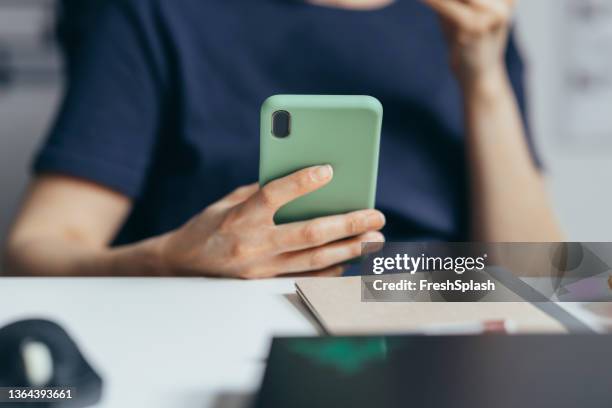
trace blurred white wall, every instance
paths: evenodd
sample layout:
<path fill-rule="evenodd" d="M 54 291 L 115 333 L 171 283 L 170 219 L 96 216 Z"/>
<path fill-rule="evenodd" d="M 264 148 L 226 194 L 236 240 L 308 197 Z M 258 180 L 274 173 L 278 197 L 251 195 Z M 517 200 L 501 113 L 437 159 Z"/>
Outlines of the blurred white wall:
<path fill-rule="evenodd" d="M 53 24 L 54 9 L 54 0 L 0 0 L 0 247 L 3 241 L 11 220 L 15 213 L 29 176 L 29 166 L 33 152 L 44 136 L 57 106 L 61 91 L 59 70 L 60 59 L 50 37 Z"/>
<path fill-rule="evenodd" d="M 547 176 L 555 207 L 571 240 L 594 241 L 612 240 L 612 190 L 610 180 L 612 176 L 612 144 L 581 149 L 561 143 L 558 108 L 563 98 L 558 92 L 560 80 L 557 61 L 565 54 L 564 41 L 558 37 L 563 30 L 560 24 L 560 0 L 521 0 L 519 4 L 517 20 L 519 38 L 529 69 L 530 103 L 532 128 L 547 168 Z M 43 137 L 56 108 L 62 90 L 58 80 L 36 86 L 18 83 L 7 87 L 0 86 L 0 241 L 1 243 L 14 214 L 28 178 L 28 168 L 32 153 Z M 29 23 L 25 20 L 15 25 L 22 26 Z"/>
<path fill-rule="evenodd" d="M 561 66 L 573 54 L 567 30 L 563 23 L 564 7 L 573 4 L 605 5 L 608 11 L 612 10 L 612 0 L 519 0 L 517 18 L 519 40 L 523 54 L 529 68 L 528 77 L 531 126 L 547 168 L 546 172 L 550 191 L 555 207 L 570 241 L 612 241 L 612 128 L 604 135 L 604 140 L 594 141 L 586 138 L 586 129 L 583 142 L 578 135 L 572 143 L 567 143 L 566 126 L 563 109 L 569 102 L 563 93 Z M 608 48 L 602 52 L 612 56 L 612 43 L 607 42 Z M 612 103 L 608 106 L 597 106 L 598 109 L 607 109 L 612 117 Z"/>
<path fill-rule="evenodd" d="M 0 244 L 8 228 L 12 217 L 16 211 L 19 200 L 23 192 L 29 176 L 29 166 L 33 152 L 44 137 L 47 128 L 59 99 L 60 88 L 59 84 L 50 84 L 43 87 L 32 87 L 0 89 Z"/>

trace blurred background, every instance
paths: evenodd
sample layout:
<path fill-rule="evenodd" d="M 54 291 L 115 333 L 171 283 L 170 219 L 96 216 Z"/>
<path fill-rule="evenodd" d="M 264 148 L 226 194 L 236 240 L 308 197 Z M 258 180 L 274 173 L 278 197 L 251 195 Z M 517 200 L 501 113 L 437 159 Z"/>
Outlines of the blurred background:
<path fill-rule="evenodd" d="M 528 69 L 529 99 L 531 127 L 546 167 L 546 175 L 555 207 L 570 240 L 581 241 L 608 241 L 612 235 L 612 96 L 612 0 L 518 0 L 517 34 Z M 34 150 L 44 136 L 57 107 L 62 93 L 61 57 L 56 45 L 55 23 L 62 10 L 56 0 L 0 0 L 0 242 L 2 242 L 28 180 L 30 159 Z M 101 0 L 71 0 L 81 2 Z"/>

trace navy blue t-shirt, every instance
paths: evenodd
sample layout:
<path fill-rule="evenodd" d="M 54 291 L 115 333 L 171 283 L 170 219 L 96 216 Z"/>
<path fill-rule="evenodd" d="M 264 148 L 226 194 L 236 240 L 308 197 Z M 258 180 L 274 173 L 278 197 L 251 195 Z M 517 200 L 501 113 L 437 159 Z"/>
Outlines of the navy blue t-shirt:
<path fill-rule="evenodd" d="M 460 92 L 447 63 L 447 49 L 435 14 L 417 0 L 400 0 L 385 8 L 372 11 L 357 11 L 319 7 L 292 0 L 126 0 L 107 2 L 82 41 L 71 66 L 66 97 L 53 130 L 35 161 L 36 172 L 57 172 L 91 180 L 134 198 L 134 207 L 116 242 L 130 242 L 172 230 L 235 188 L 258 180 L 259 106 L 268 96 L 281 93 L 308 94 L 365 94 L 377 97 L 385 108 L 376 206 L 387 215 L 387 239 L 418 240 L 466 240 L 469 213 L 468 189 Z M 524 108 L 522 63 L 512 41 L 507 52 L 508 69 L 520 104 Z"/>

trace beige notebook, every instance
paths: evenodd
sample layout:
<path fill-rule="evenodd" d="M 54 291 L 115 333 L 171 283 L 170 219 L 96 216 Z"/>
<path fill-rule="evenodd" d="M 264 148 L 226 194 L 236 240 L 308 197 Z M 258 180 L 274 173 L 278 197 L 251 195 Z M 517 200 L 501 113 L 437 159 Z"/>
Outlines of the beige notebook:
<path fill-rule="evenodd" d="M 297 292 L 327 333 L 335 335 L 384 334 L 418 333 L 422 328 L 434 324 L 445 324 L 468 323 L 479 321 L 506 319 L 513 321 L 518 333 L 561 333 L 567 331 L 561 323 L 528 302 L 479 302 L 473 303 L 415 302 L 361 302 L 361 277 L 343 277 L 341 278 L 309 278 L 296 281 Z"/>

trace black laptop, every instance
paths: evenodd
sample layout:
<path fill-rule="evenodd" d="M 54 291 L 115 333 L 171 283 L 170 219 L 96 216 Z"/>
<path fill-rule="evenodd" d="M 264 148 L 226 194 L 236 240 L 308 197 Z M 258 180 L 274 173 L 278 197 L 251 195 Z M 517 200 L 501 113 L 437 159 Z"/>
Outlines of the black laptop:
<path fill-rule="evenodd" d="M 261 389 L 255 401 L 255 408 L 345 407 L 358 408 L 388 407 L 443 408 L 612 408 L 612 335 L 525 335 L 517 336 L 480 336 L 433 337 L 417 336 L 286 338 L 274 339 Z"/>

